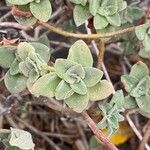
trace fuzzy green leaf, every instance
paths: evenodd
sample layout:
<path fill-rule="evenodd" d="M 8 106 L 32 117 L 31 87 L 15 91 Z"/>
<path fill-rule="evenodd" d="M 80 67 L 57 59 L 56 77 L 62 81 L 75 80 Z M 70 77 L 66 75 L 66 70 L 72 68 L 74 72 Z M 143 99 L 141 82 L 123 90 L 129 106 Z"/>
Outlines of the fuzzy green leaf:
<path fill-rule="evenodd" d="M 86 95 L 79 95 L 75 93 L 73 95 L 66 99 L 65 98 L 65 103 L 71 108 L 75 111 L 79 113 L 80 113 L 85 109 L 86 109 L 87 106 L 89 101 L 89 97 L 86 93 Z"/>
<path fill-rule="evenodd" d="M 121 24 L 121 19 L 119 14 L 117 13 L 116 13 L 113 15 L 106 16 L 107 20 L 111 25 L 116 26 L 120 26 Z"/>
<path fill-rule="evenodd" d="M 73 91 L 68 83 L 63 80 L 58 84 L 58 85 L 55 91 L 55 96 L 57 100 L 61 100 L 69 98 L 72 94 L 73 96 L 74 91 Z"/>
<path fill-rule="evenodd" d="M 77 27 L 83 24 L 85 24 L 83 23 L 91 17 L 91 15 L 89 11 L 88 5 L 86 6 L 76 5 L 74 9 L 74 13 L 73 11 L 74 15 L 74 20 Z"/>
<path fill-rule="evenodd" d="M 138 62 L 134 65 L 132 67 L 130 74 L 132 76 L 138 80 L 140 80 L 144 77 L 149 75 L 149 69 L 146 64 L 140 61 Z"/>
<path fill-rule="evenodd" d="M 34 26 L 32 25 L 36 24 L 37 20 L 36 18 L 32 16 L 30 17 L 24 17 L 14 16 L 15 19 L 19 24 L 30 27 L 30 26 Z"/>
<path fill-rule="evenodd" d="M 15 59 L 12 64 L 10 68 L 10 73 L 11 75 L 15 75 L 19 73 L 20 73 L 19 64 L 20 62 L 16 59 Z"/>
<path fill-rule="evenodd" d="M 16 5 L 25 5 L 29 3 L 35 1 L 33 0 L 6 0 L 10 3 Z"/>
<path fill-rule="evenodd" d="M 137 104 L 135 98 L 134 98 L 129 95 L 125 97 L 124 104 L 124 108 L 127 109 L 132 109 L 137 107 Z"/>
<path fill-rule="evenodd" d="M 22 42 L 18 45 L 17 50 L 18 54 L 21 59 L 24 60 L 28 57 L 29 52 L 35 52 L 35 51 L 34 47 L 30 44 L 26 42 Z"/>
<path fill-rule="evenodd" d="M 72 2 L 76 4 L 80 4 L 84 6 L 86 5 L 87 1 L 88 0 L 69 0 Z"/>
<path fill-rule="evenodd" d="M 109 23 L 108 22 L 106 18 L 107 17 L 102 16 L 98 14 L 94 17 L 94 25 L 95 29 L 103 29 L 107 26 L 108 26 Z"/>
<path fill-rule="evenodd" d="M 15 146 L 21 149 L 29 149 L 27 150 L 31 149 L 34 149 L 35 145 L 32 140 L 32 137 L 30 133 L 26 131 L 18 129 L 11 128 L 11 132 L 9 144 L 12 146 Z"/>
<path fill-rule="evenodd" d="M 135 32 L 139 40 L 144 40 L 145 37 L 147 32 L 148 27 L 150 27 L 150 24 L 149 23 L 145 23 L 147 24 L 141 25 L 135 28 Z"/>
<path fill-rule="evenodd" d="M 40 42 L 42 44 L 47 45 L 45 46 L 50 47 L 49 40 L 46 34 L 45 34 L 41 36 L 40 36 L 38 40 L 38 42 Z"/>
<path fill-rule="evenodd" d="M 84 67 L 92 67 L 93 63 L 93 59 L 90 51 L 88 47 L 84 41 L 80 40 L 77 41 L 73 44 L 69 50 L 68 58 L 67 59 L 71 60 L 78 63 L 79 64 L 80 64 Z"/>
<path fill-rule="evenodd" d="M 134 88 L 135 88 L 139 81 L 135 78 L 131 76 L 127 75 L 123 75 L 122 77 L 121 75 L 121 81 L 125 87 L 125 89 L 128 93 L 129 92 Z"/>
<path fill-rule="evenodd" d="M 80 94 L 81 95 L 85 95 L 87 92 L 87 88 L 84 82 L 82 80 L 77 83 L 71 84 L 70 85 L 70 86 L 74 92 Z"/>
<path fill-rule="evenodd" d="M 38 53 L 45 62 L 48 62 L 50 58 L 50 51 L 49 47 L 48 47 L 45 45 L 41 43 L 33 43 L 35 42 L 31 43 L 31 44 L 34 48 L 36 53 Z"/>
<path fill-rule="evenodd" d="M 150 106 L 150 95 L 146 94 L 148 95 L 144 95 L 140 97 L 136 98 L 135 98 L 138 106 L 140 109 L 141 110 L 144 112 L 150 113 L 150 108 L 149 110 Z"/>
<path fill-rule="evenodd" d="M 95 16 L 100 5 L 101 1 L 102 0 L 89 0 L 89 7 L 90 13 L 94 16 Z"/>
<path fill-rule="evenodd" d="M 52 7 L 51 4 L 49 0 L 41 0 L 39 3 L 33 2 L 30 3 L 30 10 L 34 17 L 41 21 L 46 22 L 50 19 L 52 11 Z"/>
<path fill-rule="evenodd" d="M 0 66 L 2 66 L 4 68 L 9 68 L 13 62 L 15 58 L 15 54 L 16 48 L 12 46 L 1 46 L 0 49 Z"/>
<path fill-rule="evenodd" d="M 20 74 L 14 75 L 14 76 L 9 73 L 11 72 L 8 71 L 5 76 L 4 79 L 5 84 L 7 88 L 11 93 L 16 94 L 22 91 L 26 88 L 27 82 L 27 78 L 24 76 Z"/>
<path fill-rule="evenodd" d="M 145 37 L 144 41 L 143 42 L 144 47 L 145 51 L 150 51 L 150 34 L 147 34 Z"/>
<path fill-rule="evenodd" d="M 108 81 L 104 80 L 103 80 L 99 82 L 94 86 L 88 89 L 89 95 L 91 101 L 95 101 L 102 100 L 106 98 L 111 95 L 113 91 L 112 87 Z"/>
<path fill-rule="evenodd" d="M 68 69 L 77 64 L 77 63 L 74 62 L 69 60 L 63 59 L 57 59 L 55 63 L 54 67 L 58 76 L 61 78 L 65 77 L 64 76 L 64 75 Z"/>
<path fill-rule="evenodd" d="M 41 95 L 42 96 L 53 97 L 55 94 L 55 90 L 58 85 L 60 81 L 60 80 L 55 73 L 50 73 L 48 74 L 47 74 L 41 77 L 35 82 L 31 88 L 29 88 L 30 91 L 33 95 L 37 96 L 37 97 Z"/>
<path fill-rule="evenodd" d="M 90 67 L 86 67 L 84 68 L 85 72 L 85 78 L 83 80 L 87 87 L 91 87 L 97 84 L 101 79 L 103 75 L 103 72 L 101 70 L 94 68 Z"/>

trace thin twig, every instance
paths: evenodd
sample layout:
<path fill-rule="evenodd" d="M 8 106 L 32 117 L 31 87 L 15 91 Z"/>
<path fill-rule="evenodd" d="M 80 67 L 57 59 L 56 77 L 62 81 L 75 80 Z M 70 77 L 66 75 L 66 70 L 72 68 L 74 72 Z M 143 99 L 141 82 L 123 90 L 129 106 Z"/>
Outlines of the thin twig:
<path fill-rule="evenodd" d="M 148 121 L 148 126 L 143 138 L 139 146 L 138 150 L 144 150 L 145 149 L 145 145 L 148 141 L 150 136 L 150 121 Z"/>
<path fill-rule="evenodd" d="M 41 137 L 46 141 L 56 150 L 61 150 L 55 143 L 44 134 L 40 131 L 34 127 L 23 120 L 18 117 L 19 116 L 14 115 L 15 119 L 22 123 L 28 128 L 35 133 Z"/>
<path fill-rule="evenodd" d="M 93 39 L 102 38 L 106 38 L 122 34 L 130 32 L 134 32 L 135 31 L 135 27 L 132 27 L 117 31 L 109 33 L 103 34 L 104 33 L 96 34 L 89 34 L 91 35 L 87 34 L 78 34 L 65 31 L 59 28 L 57 28 L 47 23 L 41 22 L 38 23 L 49 30 L 61 35 L 66 37 L 70 37 L 84 39 Z"/>
<path fill-rule="evenodd" d="M 139 139 L 141 141 L 143 138 L 141 134 L 138 130 L 133 122 L 130 117 L 130 115 L 131 115 L 137 112 L 139 110 L 136 109 L 134 110 L 132 110 L 127 113 L 126 118 L 130 126 L 136 135 Z M 150 150 L 150 146 L 147 144 L 145 144 L 146 149 L 149 150 Z"/>
<path fill-rule="evenodd" d="M 103 133 L 99 130 L 94 122 L 90 117 L 86 111 L 84 111 L 80 114 L 82 115 L 84 119 L 87 123 L 90 128 L 98 139 L 103 142 L 103 143 L 106 148 L 106 149 L 111 150 L 118 150 L 118 149 L 115 145 L 111 143 L 107 137 L 103 135 Z"/>

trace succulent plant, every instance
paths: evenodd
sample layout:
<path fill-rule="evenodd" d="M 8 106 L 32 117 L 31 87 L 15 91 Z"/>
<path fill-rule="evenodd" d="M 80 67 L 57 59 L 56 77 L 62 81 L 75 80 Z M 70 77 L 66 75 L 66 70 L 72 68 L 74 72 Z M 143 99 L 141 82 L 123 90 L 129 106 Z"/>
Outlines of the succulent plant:
<path fill-rule="evenodd" d="M 150 115 L 149 105 L 150 107 L 150 81 L 149 70 L 147 66 L 143 63 L 142 62 L 138 62 L 138 63 L 134 65 L 131 69 L 131 71 L 129 75 L 123 75 L 121 79 L 124 85 L 127 92 L 128 92 L 128 96 L 126 96 L 125 101 L 125 107 L 128 108 L 138 107 L 143 114 L 145 113 L 149 113 Z"/>
<path fill-rule="evenodd" d="M 89 100 L 94 101 L 101 100 L 109 96 L 112 92 L 112 88 L 108 81 L 104 80 L 101 80 L 101 79 L 103 75 L 102 71 L 92 67 L 93 65 L 93 59 L 90 51 L 87 45 L 81 40 L 79 40 L 72 45 L 69 51 L 68 58 L 66 59 L 57 59 L 54 65 L 54 72 L 43 76 L 36 81 L 33 85 L 31 89 L 31 93 L 37 96 L 43 95 L 44 96 L 54 96 L 58 100 L 64 100 L 67 105 L 75 111 L 78 112 L 82 112 L 87 106 L 89 102 Z"/>
<path fill-rule="evenodd" d="M 10 4 L 17 5 L 20 10 L 28 12 L 31 12 L 32 15 L 30 16 L 24 17 L 26 16 L 15 16 L 15 19 L 21 24 L 30 26 L 31 25 L 35 24 L 37 21 L 38 20 L 45 22 L 46 22 L 50 19 L 52 11 L 52 7 L 50 1 L 48 0 L 7 0 Z"/>
<path fill-rule="evenodd" d="M 79 26 L 85 22 L 88 19 L 93 16 L 94 17 L 93 21 L 95 29 L 99 32 L 107 32 L 111 30 L 114 30 L 116 26 L 117 27 L 121 25 L 121 21 L 120 12 L 124 10 L 126 8 L 127 4 L 125 1 L 121 0 L 93 0 L 79 0 L 81 1 L 75 0 L 70 0 L 77 5 L 75 6 L 74 11 L 74 19 L 77 26 Z"/>
<path fill-rule="evenodd" d="M 120 91 L 116 91 L 116 93 L 115 94 L 110 102 L 110 103 L 99 104 L 99 108 L 101 109 L 103 118 L 97 125 L 100 129 L 107 129 L 108 136 L 111 136 L 111 134 L 115 133 L 119 127 L 119 122 L 124 120 L 124 117 L 119 113 L 125 109 L 123 109 L 124 99 L 123 93 L 120 89 Z"/>
<path fill-rule="evenodd" d="M 38 43 L 33 43 L 21 42 L 17 47 L 9 46 L 4 46 L 0 47 L 0 65 L 6 68 L 9 68 L 4 78 L 5 84 L 8 90 L 12 93 L 18 93 L 22 91 L 26 88 L 26 86 L 30 87 L 30 85 L 36 81 L 39 77 L 48 72 L 48 67 L 47 63 L 49 60 L 50 56 L 50 52 L 48 47 L 42 44 Z"/>

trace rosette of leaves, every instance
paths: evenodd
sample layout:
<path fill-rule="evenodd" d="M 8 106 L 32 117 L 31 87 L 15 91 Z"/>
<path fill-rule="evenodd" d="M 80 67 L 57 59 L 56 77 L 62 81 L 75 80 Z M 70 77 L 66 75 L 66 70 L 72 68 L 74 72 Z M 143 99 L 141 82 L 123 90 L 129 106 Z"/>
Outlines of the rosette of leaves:
<path fill-rule="evenodd" d="M 126 8 L 127 4 L 125 1 L 121 0 L 83 0 L 70 0 L 76 4 L 76 5 L 74 9 L 74 19 L 77 26 L 79 26 L 83 24 L 86 20 L 92 17 L 95 17 L 93 18 L 93 22 L 95 29 L 99 32 L 109 32 L 115 29 L 115 27 L 117 27 L 121 25 L 121 21 L 120 12 Z"/>
<path fill-rule="evenodd" d="M 125 98 L 125 107 L 130 109 L 133 108 L 139 108 L 139 109 L 141 113 L 142 114 L 146 113 L 148 117 L 148 113 L 150 118 L 150 108 L 149 110 L 150 104 L 150 82 L 149 69 L 146 64 L 145 64 L 142 62 L 138 62 L 138 63 L 134 65 L 131 69 L 131 71 L 129 75 L 125 75 L 121 77 L 121 79 L 125 87 L 125 89 L 128 93 L 128 94 Z"/>
<path fill-rule="evenodd" d="M 6 150 L 34 150 L 35 144 L 33 142 L 31 134 L 28 132 L 20 129 L 10 128 L 10 130 L 2 129 L 0 129 L 0 140 L 2 144 L 3 142 L 5 149 Z"/>
<path fill-rule="evenodd" d="M 40 43 L 33 43 L 21 42 L 17 47 L 9 46 L 4 46 L 0 47 L 0 66 L 4 67 L 9 69 L 5 75 L 4 77 L 4 81 L 7 88 L 11 93 L 18 93 L 22 91 L 28 86 L 29 90 L 31 85 L 32 84 L 41 76 L 47 73 L 48 72 L 48 68 L 47 63 L 49 60 L 50 56 L 50 52 L 48 47 Z"/>
<path fill-rule="evenodd" d="M 45 22 L 46 22 L 50 19 L 52 11 L 52 7 L 50 1 L 51 0 L 7 0 L 10 4 L 17 5 L 18 8 L 23 11 L 27 12 L 31 12 L 31 14 L 33 15 L 24 17 L 19 16 L 15 16 L 15 19 L 21 24 L 30 26 L 31 25 L 35 24 L 37 21 L 38 20 Z"/>
<path fill-rule="evenodd" d="M 110 103 L 99 104 L 99 108 L 101 109 L 103 118 L 97 125 L 100 129 L 107 129 L 108 136 L 110 136 L 114 133 L 116 132 L 119 127 L 119 122 L 124 120 L 124 117 L 119 113 L 125 109 L 123 109 L 124 101 L 124 96 L 122 91 L 120 90 L 121 91 L 116 91 L 116 92 L 113 97 L 111 101 L 110 102 Z"/>
<path fill-rule="evenodd" d="M 143 42 L 144 50 L 145 51 L 150 51 L 150 22 L 147 23 L 142 25 L 141 25 L 135 28 L 135 33 L 136 31 L 137 38 Z"/>
<path fill-rule="evenodd" d="M 81 40 L 79 40 L 72 45 L 69 51 L 68 58 L 66 59 L 57 59 L 54 65 L 55 72 L 53 74 L 48 74 L 38 79 L 32 87 L 31 90 L 34 95 L 39 96 L 41 95 L 46 96 L 55 96 L 57 100 L 64 100 L 67 105 L 75 111 L 79 113 L 83 111 L 87 106 L 89 102 L 89 100 L 94 101 L 105 99 L 107 97 L 112 93 L 112 87 L 109 83 L 109 82 L 105 80 L 101 80 L 101 79 L 103 75 L 102 71 L 92 67 L 93 63 L 93 59 L 89 49 L 87 45 Z"/>

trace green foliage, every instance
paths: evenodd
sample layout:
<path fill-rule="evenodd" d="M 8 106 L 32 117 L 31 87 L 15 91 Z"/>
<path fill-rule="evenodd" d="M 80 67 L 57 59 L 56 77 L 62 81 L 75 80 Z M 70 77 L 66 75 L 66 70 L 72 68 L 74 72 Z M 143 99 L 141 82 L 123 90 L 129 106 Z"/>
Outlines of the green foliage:
<path fill-rule="evenodd" d="M 108 81 L 102 80 L 101 79 L 103 74 L 102 71 L 92 67 L 93 61 L 90 51 L 87 46 L 83 41 L 80 40 L 73 44 L 69 51 L 68 58 L 66 59 L 57 59 L 54 66 L 56 71 L 56 73 L 61 79 L 61 81 L 57 87 L 55 93 L 56 99 L 60 100 L 64 99 L 65 101 L 68 105 L 70 107 L 74 110 L 78 112 L 81 112 L 87 107 L 89 100 L 101 100 L 109 96 L 112 92 L 112 88 Z M 97 91 L 93 90 L 94 87 Z M 102 83 L 105 82 L 104 84 Z"/>
<path fill-rule="evenodd" d="M 20 129 L 10 128 L 10 130 L 2 129 L 0 131 L 0 139 L 1 143 L 3 143 L 5 147 L 5 150 L 34 150 L 35 144 L 33 143 L 31 134 L 28 132 Z"/>
<path fill-rule="evenodd" d="M 77 26 L 78 26 L 82 25 L 85 21 L 91 17 L 94 17 L 93 21 L 95 29 L 99 31 L 97 32 L 103 32 L 110 31 L 110 28 L 114 28 L 114 30 L 116 26 L 117 27 L 121 25 L 121 19 L 120 12 L 122 12 L 127 6 L 126 2 L 122 0 L 110 0 L 112 1 L 106 0 L 86 0 L 88 1 L 82 0 L 78 1 L 74 0 L 70 0 L 77 5 L 75 6 L 74 11 L 74 19 Z"/>
<path fill-rule="evenodd" d="M 144 49 L 146 51 L 150 51 L 150 23 L 146 23 L 146 24 L 138 26 L 138 28 L 137 26 L 135 30 L 137 31 L 135 31 L 137 36 L 139 40 L 143 41 Z"/>
<path fill-rule="evenodd" d="M 0 64 L 2 67 L 9 68 L 4 78 L 5 84 L 8 90 L 12 93 L 18 93 L 22 91 L 28 86 L 29 91 L 30 90 L 30 86 L 41 76 L 48 73 L 49 72 L 49 68 L 47 64 L 50 58 L 50 52 L 48 47 L 40 43 L 33 43 L 21 42 L 17 47 L 5 46 L 0 47 L 0 54 L 1 52 L 0 59 Z"/>
<path fill-rule="evenodd" d="M 90 150 L 103 150 L 102 145 L 101 146 L 100 142 L 98 142 L 98 138 L 97 140 L 95 136 L 92 136 L 90 140 L 89 149 Z"/>
<path fill-rule="evenodd" d="M 101 129 L 106 129 L 107 127 L 108 132 L 108 136 L 111 136 L 111 134 L 115 133 L 119 127 L 119 122 L 124 120 L 124 117 L 119 113 L 123 110 L 124 100 L 124 96 L 122 91 L 116 91 L 116 92 L 112 99 L 109 103 L 99 104 L 99 108 L 100 108 L 102 112 L 103 118 L 98 124 L 97 126 Z"/>
<path fill-rule="evenodd" d="M 45 22 L 46 22 L 50 19 L 52 11 L 52 7 L 50 1 L 48 0 L 38 0 L 40 1 L 32 0 L 8 0 L 9 3 L 14 5 L 18 5 L 20 10 L 24 11 L 28 11 L 31 12 L 32 16 L 28 17 L 27 15 L 27 17 L 15 16 L 15 19 L 21 24 L 25 25 L 30 26 L 36 23 L 38 19 L 39 20 Z"/>
<path fill-rule="evenodd" d="M 150 81 L 149 70 L 147 66 L 143 63 L 142 62 L 138 62 L 138 63 L 134 65 L 131 69 L 131 71 L 129 75 L 123 75 L 121 79 L 124 85 L 127 92 L 128 92 L 128 96 L 125 99 L 125 107 L 127 108 L 131 108 L 138 107 L 142 113 L 143 114 L 145 113 L 150 116 L 150 109 L 149 111 L 150 103 L 150 85 Z"/>

